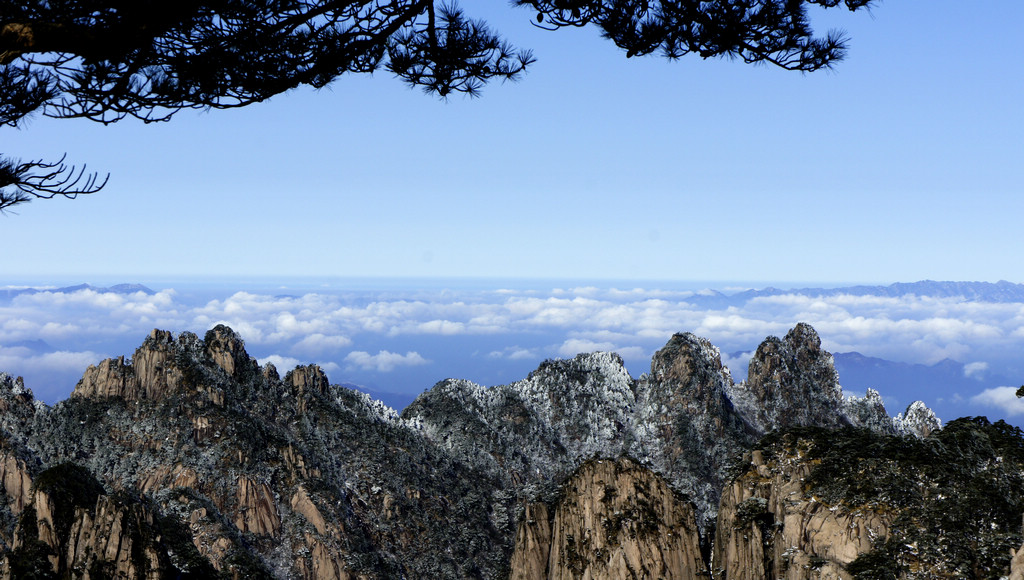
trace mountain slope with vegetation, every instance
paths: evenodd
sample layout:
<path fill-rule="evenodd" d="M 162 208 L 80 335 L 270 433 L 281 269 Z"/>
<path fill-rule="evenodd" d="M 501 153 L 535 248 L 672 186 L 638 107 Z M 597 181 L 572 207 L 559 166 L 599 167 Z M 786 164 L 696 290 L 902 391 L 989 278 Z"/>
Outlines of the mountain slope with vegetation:
<path fill-rule="evenodd" d="M 920 461 L 962 462 L 956 472 L 1001 499 L 987 508 L 993 517 L 972 522 L 966 548 L 943 548 L 959 560 L 948 573 L 1007 568 L 1009 548 L 1022 540 L 1009 524 L 1020 519 L 1021 507 L 1007 498 L 1021 470 L 1017 455 L 1009 451 L 1021 435 L 997 426 L 957 422 L 944 430 L 920 403 L 893 420 L 875 392 L 863 398 L 844 397 L 829 354 L 811 327 L 800 324 L 783 338 L 768 338 L 753 356 L 749 380 L 736 385 L 713 344 L 690 334 L 677 334 L 654 356 L 650 373 L 632 379 L 616 354 L 596 353 L 546 362 L 522 381 L 490 388 L 459 380 L 442 381 L 400 414 L 365 395 L 332 384 L 317 366 L 300 366 L 281 377 L 271 363 L 261 367 L 246 353 L 241 337 L 222 325 L 203 336 L 154 330 L 130 358 L 109 359 L 87 369 L 70 398 L 48 408 L 16 379 L 0 374 L 0 546 L 4 553 L 2 577 L 120 577 L 417 578 L 524 578 L 524 565 L 554 577 L 575 578 L 586 569 L 596 578 L 626 570 L 659 571 L 667 558 L 701 574 L 721 570 L 729 558 L 774 566 L 781 560 L 764 547 L 782 531 L 756 527 L 769 521 L 771 489 L 754 487 L 737 496 L 748 475 L 793 454 L 782 442 L 811 440 L 817 455 L 797 454 L 814 486 L 792 490 L 841 507 L 859 502 L 882 504 L 909 484 L 944 490 L 967 479 L 944 483 Z M 898 542 L 921 543 L 913 557 L 931 563 L 928 546 L 950 540 L 900 536 L 904 519 L 896 518 L 879 534 L 846 550 L 833 568 L 847 576 L 881 558 L 911 561 Z M 948 532 L 964 514 L 953 509 L 957 495 L 943 491 L 920 496 L 953 519 L 940 522 Z M 853 493 L 843 462 L 891 475 Z M 760 554 L 735 538 L 761 532 Z M 601 549 L 562 558 L 583 540 Z M 551 560 L 530 552 L 546 543 Z M 601 537 L 587 535 L 597 521 L 604 531 Z M 980 486 L 998 475 L 1007 485 Z"/>

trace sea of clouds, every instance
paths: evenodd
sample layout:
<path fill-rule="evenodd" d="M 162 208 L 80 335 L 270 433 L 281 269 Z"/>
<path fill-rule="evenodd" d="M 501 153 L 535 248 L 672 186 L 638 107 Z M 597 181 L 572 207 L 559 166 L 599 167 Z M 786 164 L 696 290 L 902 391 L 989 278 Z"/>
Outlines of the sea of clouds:
<path fill-rule="evenodd" d="M 216 324 L 228 324 L 245 339 L 248 351 L 262 363 L 273 362 L 282 372 L 298 364 L 319 363 L 333 382 L 355 384 L 397 406 L 446 377 L 466 378 L 489 386 L 521 379 L 545 359 L 598 350 L 619 352 L 635 377 L 649 368 L 650 356 L 676 332 L 692 332 L 716 343 L 737 381 L 745 376 L 748 356 L 766 336 L 782 336 L 799 321 L 815 326 L 827 350 L 929 365 L 949 358 L 963 363 L 964 375 L 977 380 L 974 392 L 929 392 L 919 398 L 956 398 L 964 407 L 963 414 L 985 414 L 994 418 L 1024 415 L 1024 405 L 1014 396 L 1016 385 L 986 382 L 987 377 L 1020 376 L 1019 354 L 1024 343 L 1024 304 L 980 302 L 909 294 L 897 297 L 844 294 L 817 296 L 793 293 L 757 297 L 711 308 L 699 304 L 708 291 L 604 286 L 526 287 L 431 285 L 427 288 L 403 287 L 346 289 L 343 283 L 324 289 L 266 289 L 239 291 L 228 287 L 197 290 L 171 284 L 152 293 L 121 294 L 87 289 L 70 292 L 44 291 L 0 301 L 0 371 L 22 376 L 38 397 L 51 404 L 67 396 L 86 367 L 109 356 L 130 355 L 152 328 L 203 333 Z"/>

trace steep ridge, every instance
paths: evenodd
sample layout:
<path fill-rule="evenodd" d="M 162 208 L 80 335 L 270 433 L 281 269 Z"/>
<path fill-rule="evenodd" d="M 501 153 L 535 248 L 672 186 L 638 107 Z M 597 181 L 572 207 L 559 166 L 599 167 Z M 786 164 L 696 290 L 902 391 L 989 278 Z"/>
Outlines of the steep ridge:
<path fill-rule="evenodd" d="M 429 438 L 459 458 L 496 474 L 516 495 L 526 501 L 549 498 L 555 482 L 563 481 L 580 462 L 592 457 L 615 458 L 627 453 L 694 500 L 701 532 L 712 530 L 731 459 L 770 431 L 799 425 L 858 426 L 891 433 L 937 428 L 938 422 L 923 405 L 914 405 L 912 419 L 896 421 L 886 413 L 880 397 L 873 391 L 863 398 L 844 397 L 829 353 L 820 348 L 820 339 L 811 326 L 799 324 L 783 339 L 768 337 L 751 360 L 751 380 L 735 385 L 718 349 L 706 340 L 687 333 L 674 335 L 653 357 L 650 373 L 633 380 L 616 354 L 590 353 L 567 360 L 547 361 L 526 380 L 489 389 L 461 380 L 446 380 L 418 397 L 401 415 Z"/>
<path fill-rule="evenodd" d="M 546 361 L 526 379 L 512 384 L 488 388 L 463 380 L 445 380 L 424 393 L 402 412 L 402 417 L 426 436 L 453 455 L 500 477 L 511 489 L 527 489 L 539 494 L 552 493 L 556 483 L 562 481 L 586 459 L 596 455 L 617 456 L 626 451 L 631 438 L 630 417 L 635 405 L 634 383 L 618 355 L 611 353 L 591 353 L 564 360 Z"/>
<path fill-rule="evenodd" d="M 298 367 L 281 378 L 271 364 L 260 369 L 241 347 L 242 339 L 223 326 L 211 330 L 203 340 L 188 332 L 175 337 L 159 331 L 152 333 L 129 361 L 114 358 L 89 369 L 70 398 L 50 408 L 25 401 L 20 408 L 25 420 L 11 423 L 19 435 L 7 438 L 23 448 L 37 469 L 72 462 L 97 477 L 105 496 L 143 496 L 150 511 L 132 518 L 166 518 L 185 528 L 202 560 L 227 577 L 328 578 L 454 578 L 495 577 L 507 564 L 514 524 L 513 515 L 491 504 L 496 485 L 491 476 L 453 459 L 401 421 L 393 411 L 359 393 L 331 386 L 318 366 Z M 52 571 L 82 569 L 93 564 L 54 556 Z M 31 398 L 8 380 L 6 399 Z M 80 509 L 111 510 L 95 503 Z M 196 573 L 187 560 L 181 572 Z"/>
<path fill-rule="evenodd" d="M 743 416 L 728 394 L 734 387 L 730 372 L 721 362 L 720 352 L 707 340 L 688 333 L 674 335 L 665 346 L 654 355 L 650 373 L 638 379 L 639 402 L 632 426 L 637 433 L 630 452 L 633 456 L 646 459 L 646 464 L 690 496 L 696 504 L 699 524 L 704 534 L 710 529 L 724 480 L 724 471 L 733 455 L 750 446 L 760 435 L 748 417 Z"/>
<path fill-rule="evenodd" d="M 529 545 L 565 556 L 567 539 L 601 508 L 603 520 L 620 524 L 605 530 L 600 550 L 578 551 L 572 568 L 607 575 L 628 568 L 658 577 L 656 560 L 667 557 L 689 562 L 694 554 L 709 556 L 722 492 L 733 476 L 734 459 L 770 430 L 797 425 L 856 426 L 886 434 L 933 431 L 939 425 L 924 405 L 911 406 L 897 421 L 888 417 L 876 392 L 860 400 L 843 396 L 830 359 L 812 328 L 801 324 L 784 339 L 768 339 L 755 357 L 751 381 L 735 385 L 715 346 L 691 334 L 677 334 L 654 356 L 650 373 L 633 380 L 615 353 L 592 353 L 544 363 L 523 381 L 489 388 L 454 379 L 441 382 L 415 400 L 401 415 L 360 393 L 331 385 L 316 365 L 298 367 L 281 377 L 272 364 L 261 367 L 246 353 L 242 338 L 224 325 L 203 336 L 154 330 L 130 358 L 109 359 L 87 369 L 71 397 L 51 408 L 38 402 L 19 380 L 0 374 L 0 481 L 0 532 L 8 570 L 28 561 L 82 578 L 90 570 L 115 570 L 127 577 L 168 574 L 258 578 L 505 578 L 546 559 L 515 546 L 517 530 Z M 70 465 L 90 475 L 98 485 L 62 517 L 62 532 L 42 538 L 48 495 L 37 493 L 39 477 Z M 695 532 L 682 539 L 632 542 L 638 520 Z M 665 506 L 656 518 L 617 517 L 616 513 L 646 514 L 654 504 Z M 614 481 L 615 493 L 595 492 L 598 482 Z M 156 538 L 184 539 L 193 547 L 156 542 Z M 643 488 L 661 499 L 637 503 Z M 131 547 L 129 559 L 111 545 Z M 99 537 L 116 538 L 100 546 Z"/>

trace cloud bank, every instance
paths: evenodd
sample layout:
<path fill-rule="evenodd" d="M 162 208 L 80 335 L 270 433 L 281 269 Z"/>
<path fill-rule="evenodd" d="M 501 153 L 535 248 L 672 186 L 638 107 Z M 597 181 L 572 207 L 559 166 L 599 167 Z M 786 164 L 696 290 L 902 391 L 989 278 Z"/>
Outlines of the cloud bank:
<path fill-rule="evenodd" d="M 1016 395 L 1017 388 L 1008 386 L 999 387 L 987 389 L 976 395 L 971 398 L 971 403 L 984 407 L 997 410 L 1009 417 L 1024 415 L 1024 399 L 1018 398 Z"/>
<path fill-rule="evenodd" d="M 384 373 L 392 371 L 401 366 L 418 366 L 430 363 L 417 352 L 408 352 L 404 355 L 383 350 L 374 355 L 361 351 L 355 351 L 348 354 L 344 360 L 350 364 L 350 368 L 356 368 L 366 370 L 373 370 Z"/>
<path fill-rule="evenodd" d="M 332 372 L 331 380 L 387 383 L 385 375 L 402 376 L 406 382 L 392 389 L 422 389 L 438 377 L 409 378 L 413 369 L 441 368 L 442 376 L 463 376 L 463 365 L 482 380 L 520 378 L 542 360 L 596 350 L 617 351 L 633 369 L 644 372 L 652 354 L 676 332 L 692 332 L 716 343 L 737 379 L 744 377 L 750 354 L 767 335 L 782 336 L 799 321 L 813 324 L 827 350 L 930 365 L 948 357 L 966 363 L 964 374 L 978 380 L 989 374 L 1016 371 L 1018 355 L 1024 347 L 1024 303 L 995 303 L 914 295 L 895 296 L 856 295 L 808 296 L 796 292 L 702 306 L 715 292 L 586 286 L 577 288 L 479 289 L 391 289 L 384 291 L 307 292 L 288 296 L 228 289 L 212 298 L 196 298 L 184 291 L 167 289 L 154 293 L 115 294 L 87 290 L 65 293 L 51 291 L 20 295 L 0 304 L 0 370 L 25 376 L 30 388 L 38 376 L 59 383 L 42 385 L 52 400 L 66 396 L 85 367 L 109 356 L 129 355 L 153 327 L 201 334 L 218 323 L 228 324 L 245 339 L 249 352 L 261 360 L 273 362 L 282 373 L 299 364 L 315 362 Z M 972 403 L 1014 412 L 1018 402 L 981 383 Z"/>

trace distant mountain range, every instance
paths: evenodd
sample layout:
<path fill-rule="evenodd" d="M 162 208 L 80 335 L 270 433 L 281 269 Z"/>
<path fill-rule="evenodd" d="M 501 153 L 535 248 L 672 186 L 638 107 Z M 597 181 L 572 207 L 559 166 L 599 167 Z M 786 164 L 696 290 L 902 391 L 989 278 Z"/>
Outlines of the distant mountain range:
<path fill-rule="evenodd" d="M 832 288 L 811 287 L 794 289 L 783 289 L 771 287 L 748 290 L 730 294 L 712 290 L 687 298 L 687 302 L 707 308 L 714 309 L 743 304 L 755 298 L 785 295 L 799 295 L 811 297 L 828 297 L 842 295 L 897 297 L 909 295 L 924 296 L 939 298 L 953 298 L 960 297 L 969 302 L 1010 303 L 1024 302 L 1024 284 L 1017 284 L 1006 281 L 991 282 L 962 282 L 925 280 L 911 283 L 895 283 L 887 286 L 875 285 L 862 285 Z"/>
<path fill-rule="evenodd" d="M 895 283 L 888 285 L 859 285 L 830 288 L 820 287 L 810 287 L 786 289 L 771 287 L 753 289 L 732 293 L 709 289 L 688 298 L 687 302 L 711 308 L 716 308 L 743 303 L 755 298 L 794 294 L 813 297 L 826 297 L 839 295 L 896 297 L 909 295 L 928 296 L 938 298 L 954 298 L 959 297 L 971 302 L 1010 303 L 1024 302 L 1024 285 L 1003 280 L 996 282 L 967 282 L 923 280 L 909 283 Z M 151 289 L 138 283 L 124 283 L 103 287 L 84 284 L 57 288 L 34 288 L 0 289 L 0 299 L 9 299 L 18 295 L 42 292 L 69 293 L 82 290 L 128 294 L 140 291 L 150 295 L 156 293 Z M 284 297 L 291 295 L 278 295 Z"/>
<path fill-rule="evenodd" d="M 98 293 L 132 294 L 138 292 L 142 292 L 148 295 L 155 294 L 155 291 L 141 284 L 127 283 L 122 283 L 107 287 L 99 287 L 84 283 L 79 285 L 56 288 L 18 288 L 14 289 L 8 288 L 0 288 L 0 300 L 9 300 L 19 295 L 28 294 L 34 294 L 42 292 L 63 293 L 71 293 L 83 290 L 91 290 Z"/>
<path fill-rule="evenodd" d="M 834 354 L 836 369 L 839 373 L 844 387 L 859 390 L 874 388 L 884 392 L 906 392 L 921 393 L 928 392 L 930 387 L 937 385 L 943 385 L 966 392 L 976 391 L 981 380 L 987 385 L 1016 385 L 1020 380 L 979 371 L 977 375 L 970 373 L 964 364 L 950 359 L 945 359 L 932 365 L 916 364 L 896 362 L 880 358 L 866 356 L 856 352 Z"/>

